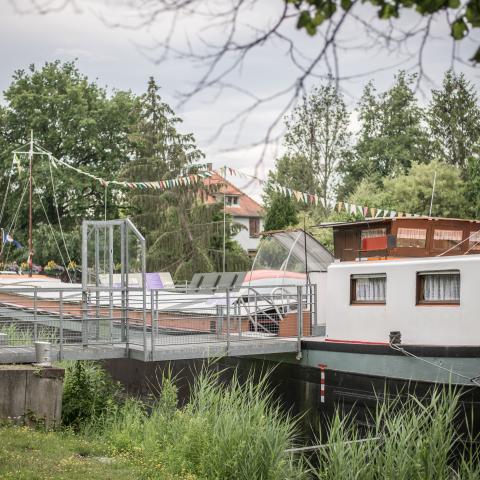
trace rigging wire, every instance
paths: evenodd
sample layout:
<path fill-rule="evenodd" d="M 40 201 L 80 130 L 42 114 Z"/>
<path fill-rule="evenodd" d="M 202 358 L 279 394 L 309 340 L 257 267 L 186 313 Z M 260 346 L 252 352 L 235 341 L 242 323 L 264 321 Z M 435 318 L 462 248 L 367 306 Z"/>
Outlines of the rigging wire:
<path fill-rule="evenodd" d="M 10 233 L 13 237 L 15 230 L 19 212 L 25 195 L 27 191 L 28 187 L 28 178 L 26 182 L 25 181 L 25 186 L 20 200 L 18 204 L 17 209 L 11 223 L 9 228 L 7 229 L 7 233 Z M 2 240 L 2 244 L 0 252 L 1 255 L 3 253 L 4 247 L 3 238 Z M 6 264 L 8 261 L 9 256 L 10 252 L 10 248 L 7 253 L 7 256 L 5 262 Z"/>
<path fill-rule="evenodd" d="M 59 245 L 57 240 L 55 234 L 53 227 L 48 217 L 48 215 L 44 205 L 41 197 L 38 191 L 36 191 L 38 197 L 46 218 L 48 224 L 50 228 L 52 235 L 53 238 L 58 250 L 61 260 L 66 272 L 69 279 L 70 283 L 73 283 L 71 278 L 66 264 Z M 33 176 L 32 175 L 32 180 L 36 190 L 36 183 Z"/>
<path fill-rule="evenodd" d="M 390 342 L 389 345 L 391 349 L 398 351 L 407 356 L 414 358 L 430 365 L 436 367 L 449 373 L 459 377 L 467 380 L 472 383 L 476 386 L 480 386 L 480 383 L 476 379 L 479 377 L 469 377 L 460 373 L 431 361 L 427 360 L 412 353 L 397 345 Z"/>
<path fill-rule="evenodd" d="M 58 222 L 59 227 L 66 255 L 70 265 L 72 264 L 72 261 L 67 247 L 65 238 L 60 217 L 59 212 L 57 197 L 52 170 L 51 163 L 49 160 L 49 168 L 52 187 L 54 199 L 54 203 L 57 216 Z M 68 275 L 70 282 L 71 284 L 72 282 L 70 275 Z M 68 269 L 67 267 L 67 271 L 68 273 Z"/>
<path fill-rule="evenodd" d="M 10 169 L 10 173 L 8 179 L 7 187 L 6 188 L 2 206 L 0 214 L 0 226 L 3 219 L 4 210 L 5 208 L 9 190 L 15 161 L 15 158 L 12 159 L 12 164 Z"/>

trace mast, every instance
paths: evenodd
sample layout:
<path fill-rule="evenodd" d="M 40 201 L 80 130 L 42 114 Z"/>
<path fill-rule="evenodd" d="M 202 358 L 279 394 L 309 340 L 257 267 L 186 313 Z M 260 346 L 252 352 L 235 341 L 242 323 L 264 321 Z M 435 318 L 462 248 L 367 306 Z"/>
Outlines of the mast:
<path fill-rule="evenodd" d="M 29 252 L 28 260 L 29 276 L 30 278 L 32 276 L 33 266 L 33 253 L 32 230 L 32 174 L 33 152 L 33 130 L 31 130 L 30 146 L 29 153 L 29 236 L 28 240 Z"/>

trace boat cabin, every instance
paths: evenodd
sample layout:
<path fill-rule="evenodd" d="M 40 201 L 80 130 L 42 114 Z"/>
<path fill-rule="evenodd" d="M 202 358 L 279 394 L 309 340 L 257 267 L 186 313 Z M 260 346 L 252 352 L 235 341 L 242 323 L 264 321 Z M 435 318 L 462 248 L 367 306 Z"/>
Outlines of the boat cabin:
<path fill-rule="evenodd" d="M 322 227 L 332 227 L 334 240 L 334 255 L 337 260 L 343 261 L 370 260 L 409 257 L 431 257 L 449 255 L 480 254 L 480 221 L 431 217 L 401 217 L 399 218 L 373 218 L 362 221 L 352 222 L 322 224 Z"/>

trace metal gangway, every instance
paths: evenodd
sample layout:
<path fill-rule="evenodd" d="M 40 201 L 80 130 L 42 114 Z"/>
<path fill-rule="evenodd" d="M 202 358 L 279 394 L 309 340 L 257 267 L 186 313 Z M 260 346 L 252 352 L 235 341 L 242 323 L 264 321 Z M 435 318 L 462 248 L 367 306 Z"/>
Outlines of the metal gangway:
<path fill-rule="evenodd" d="M 29 363 L 35 361 L 35 342 L 47 342 L 51 345 L 51 360 L 96 360 L 116 358 L 130 358 L 143 361 L 155 361 L 229 356 L 262 355 L 285 353 L 301 353 L 301 338 L 311 335 L 315 316 L 316 300 L 315 285 L 249 286 L 189 291 L 187 287 L 149 288 L 145 270 L 146 259 L 145 240 L 132 223 L 127 219 L 110 221 L 84 221 L 82 227 L 82 285 L 12 285 L 0 287 L 0 363 Z"/>

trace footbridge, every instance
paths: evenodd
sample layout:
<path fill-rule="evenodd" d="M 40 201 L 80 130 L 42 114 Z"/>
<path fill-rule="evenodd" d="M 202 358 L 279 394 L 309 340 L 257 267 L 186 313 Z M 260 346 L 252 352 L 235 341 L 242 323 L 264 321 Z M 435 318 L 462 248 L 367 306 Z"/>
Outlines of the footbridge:
<path fill-rule="evenodd" d="M 145 240 L 129 219 L 105 221 L 84 221 L 82 225 L 82 284 L 65 284 L 43 276 L 0 275 L 0 363 L 23 363 L 35 361 L 35 345 L 45 341 L 53 360 L 131 358 L 146 361 L 152 361 L 231 356 L 260 355 L 294 352 L 300 353 L 302 337 L 311 335 L 316 318 L 316 285 L 307 283 L 305 274 L 297 273 L 296 282 L 289 284 L 282 275 L 273 276 L 274 284 L 264 285 L 238 278 L 238 274 L 222 274 L 213 282 L 204 280 L 208 275 L 180 288 L 159 278 L 157 283 L 147 284 Z M 301 247 L 299 243 L 300 235 L 296 233 L 294 237 L 283 239 L 291 245 L 286 249 L 284 244 L 275 245 L 266 253 L 270 256 L 278 251 L 286 257 L 281 261 L 286 265 L 295 260 L 295 272 L 306 272 L 307 234 Z M 318 256 L 309 259 L 309 266 L 318 271 L 331 261 L 331 254 L 322 248 Z M 305 254 L 305 263 L 298 262 Z"/>
<path fill-rule="evenodd" d="M 35 342 L 49 342 L 52 360 L 95 360 L 117 358 L 131 358 L 144 361 L 152 361 L 229 356 L 262 355 L 276 353 L 299 352 L 302 337 L 310 335 L 315 303 L 313 290 L 300 286 L 281 286 L 244 287 L 236 291 L 229 289 L 212 292 L 190 292 L 177 289 L 144 291 L 139 288 L 66 287 L 62 288 L 44 287 L 0 287 L 0 363 L 35 363 Z"/>

